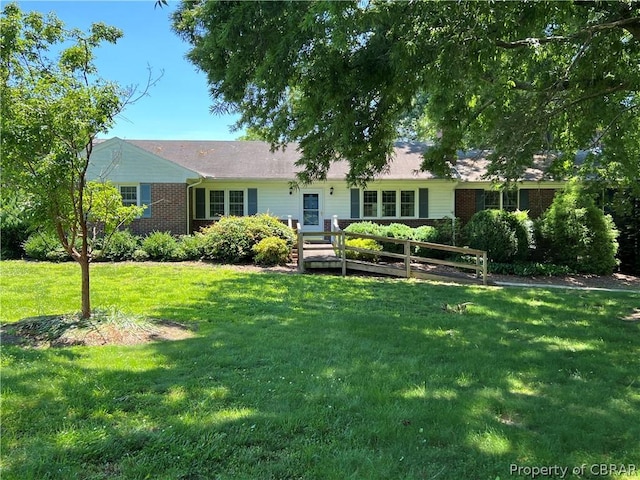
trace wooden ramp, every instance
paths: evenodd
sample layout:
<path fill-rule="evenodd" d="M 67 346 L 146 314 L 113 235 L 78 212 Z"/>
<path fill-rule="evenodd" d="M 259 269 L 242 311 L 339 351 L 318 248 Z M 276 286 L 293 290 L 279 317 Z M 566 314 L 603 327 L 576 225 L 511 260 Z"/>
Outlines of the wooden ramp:
<path fill-rule="evenodd" d="M 298 232 L 298 268 L 300 272 L 317 269 L 340 269 L 343 276 L 350 270 L 374 274 L 408 278 L 418 278 L 423 279 L 487 285 L 487 252 L 472 249 L 422 242 L 359 234 L 353 234 L 339 230 L 328 232 Z M 368 238 L 379 242 L 403 244 L 404 253 L 380 252 L 353 247 L 346 245 L 347 238 Z M 416 247 L 420 247 L 460 254 L 476 258 L 474 263 L 461 262 L 416 256 L 411 254 Z M 381 261 L 373 262 L 347 258 L 347 252 L 357 252 L 376 255 Z M 475 275 L 463 272 L 460 270 L 472 270 Z M 317 240 L 319 237 L 330 238 L 331 240 Z M 314 239 L 305 241 L 305 237 Z M 444 269 L 447 273 L 443 274 Z"/>

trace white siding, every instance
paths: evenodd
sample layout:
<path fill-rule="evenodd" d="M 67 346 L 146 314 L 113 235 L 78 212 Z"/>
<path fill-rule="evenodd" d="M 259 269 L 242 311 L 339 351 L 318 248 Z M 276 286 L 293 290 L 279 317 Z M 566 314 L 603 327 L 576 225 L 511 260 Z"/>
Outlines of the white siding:
<path fill-rule="evenodd" d="M 198 179 L 198 174 L 176 164 L 145 151 L 117 138 L 113 138 L 95 146 L 90 161 L 87 177 L 91 180 L 108 180 L 114 183 L 124 184 L 149 183 L 186 183 L 188 179 Z"/>
<path fill-rule="evenodd" d="M 433 181 L 425 186 L 429 189 L 429 218 L 434 219 L 439 219 L 445 217 L 454 217 L 455 203 L 455 183 L 450 181 L 448 182 Z"/>
<path fill-rule="evenodd" d="M 289 195 L 289 183 L 284 181 L 254 181 L 248 182 L 219 180 L 207 180 L 195 188 L 204 188 L 208 190 L 246 190 L 252 188 L 256 188 L 258 192 L 258 213 L 269 213 L 282 219 L 286 219 L 289 214 L 294 219 L 299 219 L 301 215 L 302 193 L 306 191 L 320 191 L 322 197 L 321 202 L 321 216 L 325 219 L 330 219 L 335 215 L 342 219 L 351 219 L 350 190 L 346 183 L 326 182 L 313 184 L 293 191 Z M 400 223 L 403 219 L 412 218 L 418 218 L 418 189 L 426 187 L 429 191 L 429 219 L 437 219 L 448 216 L 453 216 L 455 196 L 455 183 L 450 181 L 380 181 L 372 182 L 367 186 L 367 190 L 394 190 L 398 191 L 407 190 L 416 190 L 416 196 L 415 217 L 384 217 L 388 218 L 397 218 Z M 362 201 L 362 188 L 359 195 Z M 333 195 L 329 192 L 333 186 Z"/>

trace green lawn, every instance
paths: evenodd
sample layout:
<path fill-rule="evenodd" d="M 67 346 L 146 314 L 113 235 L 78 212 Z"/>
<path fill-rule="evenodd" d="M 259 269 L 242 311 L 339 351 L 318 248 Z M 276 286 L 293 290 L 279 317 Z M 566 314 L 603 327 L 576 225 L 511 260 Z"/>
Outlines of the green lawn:
<path fill-rule="evenodd" d="M 555 466 L 569 469 L 567 478 L 626 478 L 598 470 L 600 463 L 640 467 L 640 325 L 619 320 L 640 305 L 640 294 L 458 286 L 414 281 L 331 276 L 243 273 L 208 265 L 95 264 L 92 268 L 93 307 L 116 307 L 128 313 L 198 325 L 196 338 L 143 345 L 37 349 L 2 346 L 2 479 L 481 479 L 531 478 L 526 468 Z M 37 315 L 70 313 L 79 310 L 79 269 L 76 265 L 1 261 L 1 320 L 6 323 Z M 441 305 L 473 302 L 463 314 L 444 312 Z M 585 474 L 570 476 L 585 463 Z"/>

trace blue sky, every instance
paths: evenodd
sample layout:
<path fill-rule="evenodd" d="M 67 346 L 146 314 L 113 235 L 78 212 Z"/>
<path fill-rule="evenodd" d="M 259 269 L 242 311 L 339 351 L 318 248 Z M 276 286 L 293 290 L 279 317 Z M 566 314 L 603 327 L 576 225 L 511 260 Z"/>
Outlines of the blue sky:
<path fill-rule="evenodd" d="M 231 132 L 230 127 L 237 118 L 233 116 L 216 116 L 210 113 L 211 102 L 205 74 L 198 71 L 185 57 L 190 46 L 173 33 L 170 27 L 170 13 L 176 9 L 177 2 L 170 2 L 168 7 L 154 9 L 155 0 L 131 1 L 37 1 L 23 0 L 18 2 L 23 11 L 54 12 L 66 25 L 86 31 L 92 23 L 101 22 L 118 27 L 124 34 L 117 44 L 100 47 L 96 52 L 96 62 L 101 77 L 126 85 L 146 85 L 149 65 L 156 76 L 163 70 L 165 74 L 147 96 L 127 108 L 106 137 L 116 136 L 127 139 L 231 140 L 240 136 L 243 132 Z"/>

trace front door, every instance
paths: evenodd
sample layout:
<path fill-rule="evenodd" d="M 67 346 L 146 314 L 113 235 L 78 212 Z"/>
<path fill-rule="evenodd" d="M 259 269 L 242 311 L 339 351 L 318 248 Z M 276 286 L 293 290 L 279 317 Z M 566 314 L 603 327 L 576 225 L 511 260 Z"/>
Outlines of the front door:
<path fill-rule="evenodd" d="M 306 231 L 323 231 L 322 206 L 322 197 L 320 191 L 301 191 L 302 199 L 301 226 Z"/>

